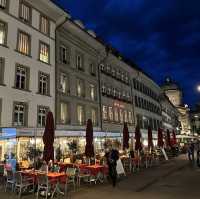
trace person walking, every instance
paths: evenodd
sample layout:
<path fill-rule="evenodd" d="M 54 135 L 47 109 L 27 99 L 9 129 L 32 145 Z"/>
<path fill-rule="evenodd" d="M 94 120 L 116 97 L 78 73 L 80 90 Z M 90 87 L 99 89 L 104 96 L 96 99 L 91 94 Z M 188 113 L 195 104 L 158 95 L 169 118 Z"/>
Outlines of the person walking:
<path fill-rule="evenodd" d="M 117 164 L 117 160 L 119 159 L 119 154 L 118 150 L 114 149 L 113 149 L 108 153 L 106 155 L 107 161 L 109 172 L 109 177 L 112 181 L 113 188 L 114 187 L 116 186 L 117 178 L 117 172 L 116 168 Z"/>
<path fill-rule="evenodd" d="M 192 162 L 194 163 L 194 150 L 195 146 L 194 148 L 194 143 L 191 143 L 188 148 L 188 159 Z"/>
<path fill-rule="evenodd" d="M 196 162 L 198 167 L 200 167 L 200 142 L 198 141 L 197 140 L 196 147 Z"/>

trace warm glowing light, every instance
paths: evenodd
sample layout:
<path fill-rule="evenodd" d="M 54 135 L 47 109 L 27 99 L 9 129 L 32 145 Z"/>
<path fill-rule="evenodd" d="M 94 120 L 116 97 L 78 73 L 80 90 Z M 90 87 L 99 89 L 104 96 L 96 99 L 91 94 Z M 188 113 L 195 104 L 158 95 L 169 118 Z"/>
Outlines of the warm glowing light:
<path fill-rule="evenodd" d="M 200 85 L 197 86 L 197 91 L 200 92 Z"/>

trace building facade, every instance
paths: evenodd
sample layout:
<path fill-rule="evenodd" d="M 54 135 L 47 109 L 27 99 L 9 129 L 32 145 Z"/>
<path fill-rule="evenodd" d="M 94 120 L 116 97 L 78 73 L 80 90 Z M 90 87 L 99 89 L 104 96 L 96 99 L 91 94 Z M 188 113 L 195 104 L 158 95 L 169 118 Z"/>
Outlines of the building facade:
<path fill-rule="evenodd" d="M 168 97 L 164 94 L 162 94 L 161 97 L 162 116 L 162 127 L 165 133 L 168 129 L 170 132 L 174 131 L 177 133 L 175 134 L 180 134 L 180 129 L 179 114 L 178 110 L 176 108 L 171 102 Z"/>
<path fill-rule="evenodd" d="M 158 128 L 162 126 L 162 120 L 161 109 L 160 98 L 161 90 L 159 86 L 150 78 L 144 73 L 138 70 L 138 71 L 135 70 L 131 75 L 133 86 L 132 90 L 134 102 L 135 109 L 134 112 L 135 116 L 136 124 L 140 127 L 145 145 L 147 144 L 147 132 L 149 125 L 152 129 L 154 141 L 157 139 L 157 132 Z"/>
<path fill-rule="evenodd" d="M 192 109 L 190 113 L 191 129 L 192 135 L 197 136 L 199 136 L 200 134 L 200 105 L 197 105 L 195 109 L 193 111 Z"/>
<path fill-rule="evenodd" d="M 17 136 L 20 137 L 33 136 L 34 132 L 38 132 L 42 131 L 45 124 L 47 110 L 51 110 L 54 114 L 55 104 L 55 31 L 57 23 L 68 15 L 48 0 L 41 0 L 40 2 L 32 0 L 23 1 L 19 0 L 2 0 L 0 3 L 0 99 L 1 113 L 0 127 L 13 127 L 17 129 Z M 22 138 L 21 141 L 24 142 L 29 141 Z M 3 151 L 4 146 L 1 146 Z"/>
<path fill-rule="evenodd" d="M 167 95 L 172 104 L 176 107 L 179 113 L 179 120 L 181 123 L 181 134 L 190 135 L 191 131 L 190 121 L 189 114 L 190 109 L 189 109 L 188 105 L 184 104 L 186 105 L 183 104 L 182 95 L 183 95 L 181 90 L 179 86 L 170 79 L 172 78 L 166 78 L 164 85 L 162 87 L 163 92 Z"/>

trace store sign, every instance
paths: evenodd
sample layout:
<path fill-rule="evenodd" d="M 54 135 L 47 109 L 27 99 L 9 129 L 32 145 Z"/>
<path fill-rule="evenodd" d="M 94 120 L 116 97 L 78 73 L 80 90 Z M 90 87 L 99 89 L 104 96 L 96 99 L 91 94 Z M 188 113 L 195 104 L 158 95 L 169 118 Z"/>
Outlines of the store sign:
<path fill-rule="evenodd" d="M 3 139 L 16 138 L 16 129 L 14 128 L 2 128 L 0 131 L 1 132 L 0 135 L 0 139 Z"/>
<path fill-rule="evenodd" d="M 118 101 L 115 101 L 113 105 L 115 107 L 121 108 L 124 109 L 126 107 Z"/>

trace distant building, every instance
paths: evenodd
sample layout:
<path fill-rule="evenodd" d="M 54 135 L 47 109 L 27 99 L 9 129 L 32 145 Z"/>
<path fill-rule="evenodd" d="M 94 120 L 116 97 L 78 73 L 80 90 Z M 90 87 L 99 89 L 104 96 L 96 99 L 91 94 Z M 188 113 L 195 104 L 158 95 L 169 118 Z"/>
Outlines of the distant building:
<path fill-rule="evenodd" d="M 185 134 L 190 135 L 191 131 L 190 122 L 189 113 L 190 109 L 189 109 L 188 105 L 184 104 L 186 105 L 183 104 L 183 100 L 182 98 L 183 94 L 181 89 L 176 83 L 171 80 L 171 78 L 167 77 L 163 86 L 161 87 L 164 92 L 171 102 L 177 109 L 179 112 L 179 119 L 181 123 L 181 134 Z"/>
<path fill-rule="evenodd" d="M 198 104 L 195 109 L 196 110 L 191 110 L 190 113 L 191 127 L 191 131 L 193 135 L 198 135 L 199 137 L 200 133 L 200 107 Z"/>

